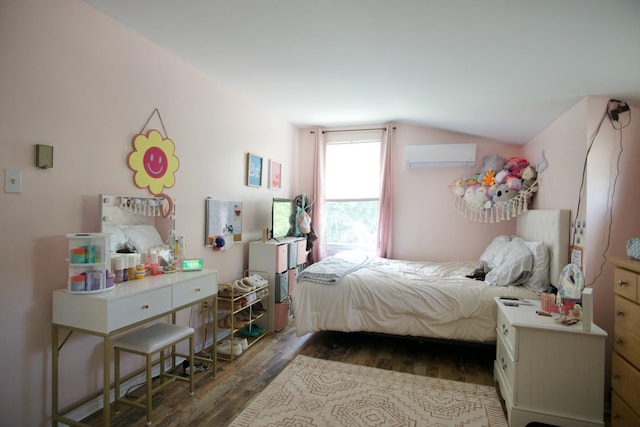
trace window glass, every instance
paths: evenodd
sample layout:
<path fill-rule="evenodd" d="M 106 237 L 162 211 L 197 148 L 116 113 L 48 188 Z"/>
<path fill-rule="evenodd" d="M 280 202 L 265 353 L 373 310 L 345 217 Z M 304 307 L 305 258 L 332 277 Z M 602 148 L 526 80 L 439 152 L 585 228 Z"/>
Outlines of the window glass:
<path fill-rule="evenodd" d="M 379 206 L 380 166 L 380 140 L 374 141 L 355 141 L 335 142 L 327 144 L 326 158 L 325 189 L 325 208 L 327 247 L 328 254 L 332 255 L 341 250 L 356 249 L 375 252 Z"/>

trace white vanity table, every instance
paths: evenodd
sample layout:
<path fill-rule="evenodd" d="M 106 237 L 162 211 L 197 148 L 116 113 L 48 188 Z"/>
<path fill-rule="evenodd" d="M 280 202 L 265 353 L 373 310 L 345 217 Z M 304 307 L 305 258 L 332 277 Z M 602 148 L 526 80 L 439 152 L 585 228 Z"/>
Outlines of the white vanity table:
<path fill-rule="evenodd" d="M 171 315 L 174 323 L 176 313 L 180 310 L 217 296 L 218 280 L 217 272 L 213 270 L 203 270 L 190 272 L 180 272 L 147 277 L 143 279 L 125 282 L 106 292 L 86 294 L 74 294 L 62 289 L 53 292 L 52 325 L 52 425 L 57 426 L 59 421 L 71 425 L 83 425 L 63 415 L 102 394 L 104 405 L 103 411 L 104 425 L 108 426 L 110 422 L 111 366 L 112 338 L 122 332 L 164 316 Z M 63 328 L 68 331 L 98 336 L 103 338 L 103 390 L 81 401 L 60 409 L 58 399 L 59 380 L 58 375 L 58 368 L 60 353 L 66 339 L 60 344 L 60 332 Z M 212 372 L 215 376 L 215 358 Z M 214 300 L 213 307 L 218 306 Z"/>
<path fill-rule="evenodd" d="M 567 427 L 604 426 L 604 380 L 606 332 L 593 323 L 589 331 L 584 331 L 581 322 L 568 326 L 557 323 L 551 317 L 541 316 L 535 312 L 540 309 L 540 301 L 528 301 L 529 305 L 506 306 L 502 300 L 495 298 L 498 308 L 497 331 L 497 353 L 494 365 L 494 375 L 505 403 L 509 425 L 513 427 L 525 426 L 533 421 Z"/>

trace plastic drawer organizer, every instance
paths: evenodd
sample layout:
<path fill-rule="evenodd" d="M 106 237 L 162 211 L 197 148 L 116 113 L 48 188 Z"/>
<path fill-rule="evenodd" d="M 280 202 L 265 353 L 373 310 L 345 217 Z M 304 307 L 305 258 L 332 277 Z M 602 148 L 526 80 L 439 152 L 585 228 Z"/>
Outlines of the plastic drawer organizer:
<path fill-rule="evenodd" d="M 95 293 L 107 291 L 113 289 L 114 283 L 113 278 L 109 270 L 110 264 L 110 255 L 107 250 L 109 243 L 110 235 L 101 233 L 77 233 L 75 234 L 67 234 L 69 253 L 69 271 L 68 276 L 67 291 L 71 293 Z"/>
<path fill-rule="evenodd" d="M 255 273 L 243 278 L 220 285 L 217 300 L 218 308 L 217 331 L 217 358 L 231 362 L 268 333 L 269 313 L 266 309 L 268 296 L 268 280 Z"/>

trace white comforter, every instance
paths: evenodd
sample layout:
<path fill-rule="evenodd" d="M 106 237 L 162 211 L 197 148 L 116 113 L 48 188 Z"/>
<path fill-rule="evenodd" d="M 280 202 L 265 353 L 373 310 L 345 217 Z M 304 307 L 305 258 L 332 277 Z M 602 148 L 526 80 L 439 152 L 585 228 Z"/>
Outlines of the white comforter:
<path fill-rule="evenodd" d="M 487 342 L 496 340 L 496 325 L 497 309 L 494 296 L 517 296 L 529 299 L 537 299 L 535 292 L 521 286 L 491 286 L 482 281 L 465 278 L 475 267 L 476 262 L 412 262 L 372 258 L 334 283 L 330 284 L 301 280 L 297 284 L 292 296 L 297 336 L 320 330 L 377 332 L 388 334 Z M 311 268 L 323 268 L 314 264 Z"/>

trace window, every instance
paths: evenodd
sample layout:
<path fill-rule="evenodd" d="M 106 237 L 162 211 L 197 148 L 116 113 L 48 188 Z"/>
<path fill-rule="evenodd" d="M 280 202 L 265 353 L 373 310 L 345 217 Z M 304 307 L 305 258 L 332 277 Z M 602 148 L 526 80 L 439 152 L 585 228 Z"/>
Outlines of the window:
<path fill-rule="evenodd" d="M 325 210 L 327 255 L 333 255 L 341 250 L 357 249 L 375 253 L 378 221 L 380 181 L 380 138 L 354 141 L 348 141 L 332 135 L 332 141 L 327 141 L 325 168 Z"/>

